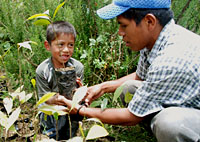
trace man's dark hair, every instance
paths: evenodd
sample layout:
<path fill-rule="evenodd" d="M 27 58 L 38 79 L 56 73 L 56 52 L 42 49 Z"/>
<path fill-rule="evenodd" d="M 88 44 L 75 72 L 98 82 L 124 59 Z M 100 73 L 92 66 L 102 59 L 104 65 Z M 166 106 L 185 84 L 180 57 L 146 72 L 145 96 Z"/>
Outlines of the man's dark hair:
<path fill-rule="evenodd" d="M 160 25 L 164 27 L 174 16 L 173 11 L 170 9 L 138 9 L 132 8 L 128 10 L 122 14 L 123 17 L 129 19 L 129 20 L 133 19 L 136 23 L 138 25 L 145 16 L 150 13 L 154 15 L 158 20 L 160 24 Z"/>
<path fill-rule="evenodd" d="M 55 37 L 62 33 L 71 34 L 73 35 L 76 40 L 76 31 L 73 25 L 68 22 L 64 21 L 57 21 L 55 22 L 51 23 L 53 24 L 48 25 L 46 33 L 46 37 L 49 44 L 52 44 L 50 43 L 57 38 Z"/>

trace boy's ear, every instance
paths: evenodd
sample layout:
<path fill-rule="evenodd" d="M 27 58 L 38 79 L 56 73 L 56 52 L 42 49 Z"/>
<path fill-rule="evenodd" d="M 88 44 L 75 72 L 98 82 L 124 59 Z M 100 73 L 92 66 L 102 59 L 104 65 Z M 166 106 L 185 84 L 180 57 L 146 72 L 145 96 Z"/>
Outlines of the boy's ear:
<path fill-rule="evenodd" d="M 49 52 L 50 50 L 50 45 L 47 40 L 44 42 L 45 49 L 46 48 Z"/>

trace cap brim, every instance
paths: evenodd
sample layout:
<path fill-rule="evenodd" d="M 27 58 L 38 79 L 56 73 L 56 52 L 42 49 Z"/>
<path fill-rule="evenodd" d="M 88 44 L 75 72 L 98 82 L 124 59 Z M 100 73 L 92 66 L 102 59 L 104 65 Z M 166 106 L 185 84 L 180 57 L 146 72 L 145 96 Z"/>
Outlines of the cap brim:
<path fill-rule="evenodd" d="M 97 14 L 100 18 L 105 19 L 112 19 L 118 16 L 128 10 L 130 7 L 126 7 L 118 6 L 113 3 L 112 3 L 108 5 L 98 10 L 97 9 Z"/>

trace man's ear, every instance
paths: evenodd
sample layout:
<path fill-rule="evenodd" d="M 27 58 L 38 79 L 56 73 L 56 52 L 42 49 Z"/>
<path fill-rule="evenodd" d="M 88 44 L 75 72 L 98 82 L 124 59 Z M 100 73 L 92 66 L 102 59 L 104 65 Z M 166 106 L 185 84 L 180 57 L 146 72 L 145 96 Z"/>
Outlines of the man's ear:
<path fill-rule="evenodd" d="M 146 26 L 147 24 L 148 30 L 150 30 L 151 31 L 155 29 L 158 23 L 158 21 L 154 15 L 152 14 L 147 14 L 144 19 L 145 21 Z"/>
<path fill-rule="evenodd" d="M 47 50 L 50 51 L 50 45 L 47 40 L 45 40 L 44 45 Z"/>

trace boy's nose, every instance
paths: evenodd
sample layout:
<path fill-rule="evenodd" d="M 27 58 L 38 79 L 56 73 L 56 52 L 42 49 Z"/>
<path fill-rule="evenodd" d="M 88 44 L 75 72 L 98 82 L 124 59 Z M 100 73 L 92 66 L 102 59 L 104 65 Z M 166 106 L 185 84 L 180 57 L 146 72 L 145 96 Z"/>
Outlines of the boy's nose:
<path fill-rule="evenodd" d="M 126 33 L 119 28 L 118 33 L 120 36 L 124 36 L 125 34 Z"/>
<path fill-rule="evenodd" d="M 64 52 L 69 52 L 69 50 L 67 46 L 64 46 L 63 51 Z"/>

